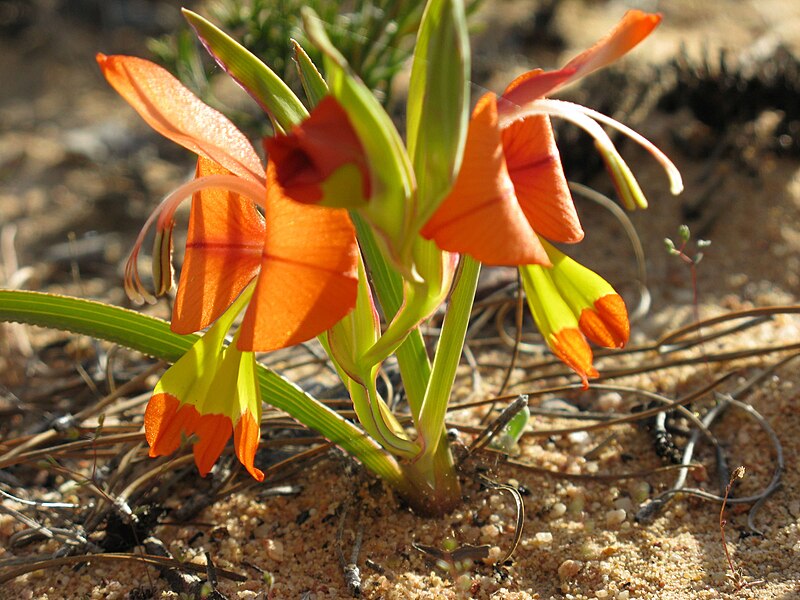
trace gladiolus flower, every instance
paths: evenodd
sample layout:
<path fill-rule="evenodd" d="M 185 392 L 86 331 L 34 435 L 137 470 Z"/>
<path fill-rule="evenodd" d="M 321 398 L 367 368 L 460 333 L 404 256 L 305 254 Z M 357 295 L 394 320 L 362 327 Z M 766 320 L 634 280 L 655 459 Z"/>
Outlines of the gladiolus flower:
<path fill-rule="evenodd" d="M 200 474 L 207 474 L 233 434 L 236 454 L 252 476 L 261 481 L 264 474 L 253 466 L 260 435 L 261 400 L 256 382 L 254 351 L 268 351 L 300 343 L 328 330 L 355 306 L 358 282 L 358 252 L 354 229 L 345 210 L 303 205 L 286 198 L 277 182 L 273 163 L 265 169 L 246 137 L 224 116 L 204 104 L 161 67 L 136 57 L 97 55 L 97 60 L 108 81 L 156 131 L 199 155 L 195 179 L 172 192 L 151 215 L 140 234 L 126 268 L 126 290 L 132 298 L 150 298 L 138 276 L 137 259 L 146 231 L 155 221 L 156 231 L 153 274 L 157 293 L 165 293 L 172 285 L 171 252 L 174 211 L 186 197 L 192 197 L 187 245 L 173 313 L 172 330 L 187 334 L 215 323 L 193 348 L 164 374 L 148 404 L 145 415 L 145 431 L 151 456 L 168 455 L 177 449 L 183 436 L 195 436 L 194 455 Z M 243 309 L 245 316 L 232 344 L 223 349 L 224 336 Z"/>
<path fill-rule="evenodd" d="M 544 240 L 540 240 L 553 266 L 531 265 L 519 267 L 528 303 L 537 325 L 551 351 L 561 360 L 578 373 L 587 387 L 589 378 L 597 377 L 598 373 L 592 364 L 594 358 L 585 338 L 601 346 L 611 348 L 621 348 L 627 343 L 630 329 L 626 308 L 623 300 L 602 277 L 562 253 Z"/>
<path fill-rule="evenodd" d="M 265 170 L 248 140 L 228 119 L 199 100 L 167 71 L 148 61 L 133 57 L 98 55 L 97 59 L 107 80 L 156 131 L 199 155 L 197 177 L 168 196 L 151 216 L 139 236 L 126 268 L 126 288 L 132 297 L 148 298 L 137 272 L 137 257 L 146 231 L 155 220 L 157 229 L 154 277 L 160 294 L 171 287 L 170 247 L 174 212 L 185 197 L 193 197 L 186 253 L 173 312 L 172 329 L 180 334 L 200 330 L 216 320 L 251 281 L 257 281 L 238 336 L 238 349 L 246 351 L 268 351 L 300 343 L 326 331 L 352 309 L 356 301 L 358 253 L 354 229 L 345 211 L 298 204 L 287 198 L 276 183 L 275 167 L 271 162 Z M 263 218 L 255 206 L 263 209 Z"/>
<path fill-rule="evenodd" d="M 492 93 L 485 94 L 477 104 L 470 122 L 462 167 L 452 190 L 420 232 L 445 250 L 470 254 L 485 264 L 498 265 L 551 264 L 538 235 L 557 242 L 572 243 L 582 240 L 583 234 L 563 172 L 549 120 L 550 115 L 562 117 L 584 128 L 593 136 L 628 207 L 646 205 L 644 197 L 630 171 L 599 123 L 615 127 L 642 145 L 660 161 L 670 177 L 673 194 L 683 189 L 680 176 L 673 164 L 654 146 L 635 132 L 607 117 L 578 105 L 543 98 L 548 94 L 612 62 L 629 51 L 650 33 L 660 21 L 661 16 L 630 10 L 608 36 L 572 60 L 561 70 L 549 72 L 535 70 L 518 77 L 499 99 Z"/>
<path fill-rule="evenodd" d="M 177 450 L 183 437 L 196 437 L 193 448 L 195 462 L 201 475 L 205 476 L 213 466 L 233 434 L 236 456 L 255 479 L 262 481 L 265 475 L 253 465 L 260 437 L 261 397 L 255 374 L 255 358 L 253 353 L 239 351 L 235 343 L 223 348 L 226 333 L 253 293 L 253 286 L 249 286 L 219 320 L 161 377 L 145 410 L 145 435 L 150 448 L 150 457 L 172 454 Z"/>
<path fill-rule="evenodd" d="M 270 159 L 276 166 L 277 180 L 286 195 L 292 199 L 304 203 L 343 208 L 359 208 L 368 202 L 370 187 L 369 173 L 363 147 L 344 110 L 332 96 L 326 96 L 314 109 L 306 120 L 292 129 L 289 134 L 266 138 L 264 143 Z"/>

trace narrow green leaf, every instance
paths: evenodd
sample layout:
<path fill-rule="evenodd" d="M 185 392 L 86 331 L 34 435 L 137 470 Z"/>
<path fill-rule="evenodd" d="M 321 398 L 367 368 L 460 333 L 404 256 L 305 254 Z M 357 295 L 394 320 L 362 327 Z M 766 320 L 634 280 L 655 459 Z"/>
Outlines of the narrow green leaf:
<path fill-rule="evenodd" d="M 307 118 L 308 113 L 302 103 L 291 90 L 274 72 L 247 49 L 214 25 L 199 15 L 187 9 L 183 9 L 183 14 L 209 52 L 226 72 L 230 74 L 265 110 L 284 132 Z"/>
<path fill-rule="evenodd" d="M 297 40 L 291 39 L 294 51 L 294 59 L 301 82 L 310 106 L 313 108 L 328 94 L 328 86 L 316 66 Z"/>
<path fill-rule="evenodd" d="M 413 163 L 418 189 L 418 203 L 415 224 L 420 227 L 429 219 L 451 187 L 461 165 L 468 121 L 469 100 L 468 85 L 470 74 L 470 51 L 463 0 L 430 0 L 424 12 L 415 49 L 407 105 L 407 134 L 409 154 Z"/>
<path fill-rule="evenodd" d="M 391 320 L 401 308 L 403 301 L 403 288 L 402 279 L 398 273 L 391 268 L 367 223 L 355 213 L 350 213 L 358 234 L 359 241 L 379 303 L 387 320 Z M 413 329 L 396 352 L 399 367 L 410 409 L 416 423 L 430 375 L 431 366 L 420 329 Z"/>
<path fill-rule="evenodd" d="M 25 291 L 0 290 L 0 321 L 11 321 L 63 330 L 103 339 L 169 362 L 176 362 L 198 339 L 197 335 L 180 335 L 172 332 L 167 322 L 129 310 L 83 299 Z M 396 461 L 362 430 L 304 392 L 294 384 L 268 368 L 258 364 L 257 374 L 262 397 L 268 404 L 285 411 L 300 422 L 317 431 L 355 457 L 369 469 L 395 487 L 405 489 L 407 485 Z"/>

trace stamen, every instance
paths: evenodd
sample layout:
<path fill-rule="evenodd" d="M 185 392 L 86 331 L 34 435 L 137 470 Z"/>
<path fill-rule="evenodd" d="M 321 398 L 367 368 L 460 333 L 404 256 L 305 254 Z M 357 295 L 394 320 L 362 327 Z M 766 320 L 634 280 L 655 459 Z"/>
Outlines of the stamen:
<path fill-rule="evenodd" d="M 635 178 L 608 135 L 594 119 L 584 113 L 582 106 L 567 102 L 548 99 L 541 99 L 521 107 L 511 116 L 501 118 L 500 123 L 501 128 L 506 128 L 514 122 L 529 116 L 538 115 L 544 115 L 562 118 L 585 130 L 588 134 L 592 136 L 608 167 L 614 181 L 627 208 L 631 209 L 637 206 L 643 208 L 648 205 Z"/>
<path fill-rule="evenodd" d="M 642 135 L 618 121 L 599 112 L 584 106 L 558 100 L 550 100 L 548 102 L 568 104 L 595 120 L 619 131 L 636 142 L 649 152 L 663 167 L 670 181 L 670 190 L 673 195 L 679 195 L 683 190 L 683 184 L 681 175 L 679 171 L 672 161 L 654 144 Z"/>
<path fill-rule="evenodd" d="M 145 237 L 151 226 L 155 222 L 160 235 L 157 239 L 159 253 L 171 250 L 171 231 L 174 224 L 173 219 L 175 212 L 182 202 L 196 193 L 212 188 L 219 188 L 246 197 L 265 210 L 266 203 L 266 188 L 262 184 L 236 176 L 219 174 L 196 178 L 182 185 L 167 196 L 150 215 L 139 233 L 125 267 L 125 281 L 124 286 L 126 293 L 131 300 L 138 303 L 154 303 L 156 299 L 143 285 L 138 270 L 138 256 Z M 169 288 L 168 284 L 164 290 L 165 275 L 169 275 L 171 282 L 171 263 L 166 266 L 162 253 L 155 273 L 157 293 L 163 295 Z"/>

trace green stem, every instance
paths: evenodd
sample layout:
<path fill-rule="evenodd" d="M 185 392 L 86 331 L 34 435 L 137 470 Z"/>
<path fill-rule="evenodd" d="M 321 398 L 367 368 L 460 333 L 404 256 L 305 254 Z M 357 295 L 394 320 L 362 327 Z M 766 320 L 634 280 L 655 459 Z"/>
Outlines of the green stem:
<path fill-rule="evenodd" d="M 480 272 L 480 263 L 465 254 L 461 260 L 449 305 L 443 323 L 430 378 L 420 413 L 419 422 L 419 434 L 424 446 L 424 454 L 435 454 L 444 436 L 445 416 L 457 369 L 463 349 L 467 329 L 477 286 L 478 277 Z"/>
<path fill-rule="evenodd" d="M 196 335 L 180 335 L 172 332 L 167 322 L 132 311 L 97 302 L 62 296 L 24 291 L 0 290 L 0 320 L 17 322 L 64 330 L 103 339 L 169 362 L 175 362 L 200 338 Z M 258 365 L 257 375 L 263 398 L 271 405 L 286 412 L 303 424 L 317 431 L 360 461 L 371 471 L 404 494 L 412 493 L 408 480 L 395 458 L 382 449 L 377 442 L 337 413 L 305 393 L 296 385 L 264 366 Z"/>
<path fill-rule="evenodd" d="M 357 214 L 351 213 L 358 235 L 360 245 L 366 261 L 378 300 L 387 321 L 391 321 L 401 308 L 403 301 L 403 286 L 402 279 L 388 264 L 369 225 Z M 418 422 L 418 418 L 431 370 L 430 363 L 421 333 L 418 329 L 413 329 L 396 351 L 397 359 L 410 409 L 415 422 Z"/>

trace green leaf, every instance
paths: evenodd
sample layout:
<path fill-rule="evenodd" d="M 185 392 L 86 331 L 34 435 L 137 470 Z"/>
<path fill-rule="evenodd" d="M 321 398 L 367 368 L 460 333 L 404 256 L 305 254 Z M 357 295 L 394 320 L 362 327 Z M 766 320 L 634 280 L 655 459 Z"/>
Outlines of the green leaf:
<path fill-rule="evenodd" d="M 350 212 L 357 231 L 359 241 L 379 303 L 386 319 L 391 320 L 401 308 L 403 301 L 403 285 L 401 276 L 391 268 L 367 223 L 358 214 Z M 403 383 L 411 412 L 416 422 L 429 379 L 431 367 L 421 332 L 416 328 L 410 332 L 396 353 Z"/>
<path fill-rule="evenodd" d="M 500 432 L 494 437 L 490 443 L 490 447 L 508 454 L 513 452 L 526 428 L 530 418 L 530 410 L 526 404 L 520 411 L 516 413 Z"/>
<path fill-rule="evenodd" d="M 431 0 L 426 7 L 422 20 L 415 49 L 407 103 L 407 131 L 408 147 L 416 177 L 418 189 L 418 204 L 415 222 L 419 228 L 430 218 L 450 188 L 461 165 L 469 115 L 469 100 L 468 85 L 470 74 L 470 51 L 463 0 Z"/>
<path fill-rule="evenodd" d="M 214 25 L 199 15 L 187 9 L 183 9 L 183 14 L 207 49 L 224 70 L 230 74 L 262 107 L 284 133 L 308 117 L 308 113 L 302 103 L 285 83 L 267 66 L 248 50 Z"/>
<path fill-rule="evenodd" d="M 200 338 L 196 335 L 180 335 L 172 332 L 167 322 L 132 311 L 97 302 L 64 296 L 25 291 L 0 290 L 0 321 L 11 321 L 64 330 L 103 339 L 169 362 L 176 362 Z M 363 463 L 366 467 L 398 489 L 407 489 L 407 483 L 396 461 L 360 429 L 337 413 L 304 392 L 294 384 L 268 368 L 258 364 L 257 375 L 262 397 L 271 405 L 286 412 L 303 424 L 317 431 Z"/>
<path fill-rule="evenodd" d="M 310 106 L 315 107 L 329 92 L 327 84 L 314 63 L 302 47 L 296 40 L 292 39 L 291 42 L 293 46 L 294 54 L 294 59 L 301 82 Z"/>

